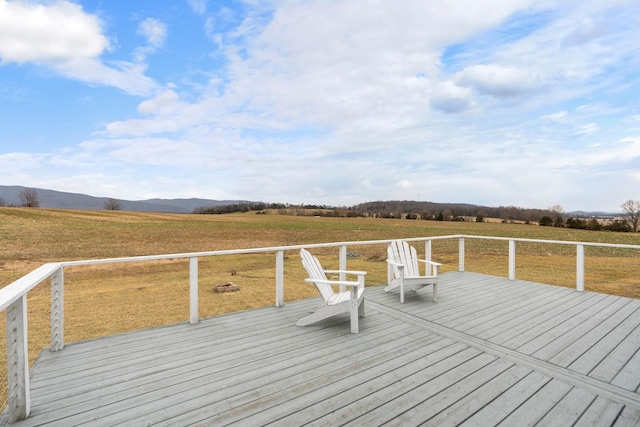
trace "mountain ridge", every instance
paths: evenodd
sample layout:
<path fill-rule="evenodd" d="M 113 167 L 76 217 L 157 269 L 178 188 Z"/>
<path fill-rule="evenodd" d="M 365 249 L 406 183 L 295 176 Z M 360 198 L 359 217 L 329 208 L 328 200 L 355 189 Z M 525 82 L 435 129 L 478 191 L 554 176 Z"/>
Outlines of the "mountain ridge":
<path fill-rule="evenodd" d="M 194 209 L 205 206 L 212 206 L 225 205 L 246 202 L 237 200 L 222 200 L 191 198 L 162 199 L 157 198 L 142 200 L 127 200 L 110 197 L 100 197 L 83 194 L 20 186 L 0 186 L 0 196 L 8 206 L 17 206 L 21 204 L 19 192 L 27 188 L 32 189 L 37 192 L 41 208 L 97 210 L 104 210 L 104 204 L 107 200 L 114 199 L 119 201 L 122 210 L 144 212 L 179 213 L 192 213 Z"/>
<path fill-rule="evenodd" d="M 101 197 L 69 192 L 20 186 L 6 186 L 0 185 L 0 197 L 7 206 L 21 206 L 19 195 L 20 191 L 31 188 L 37 192 L 41 208 L 97 210 L 104 210 L 106 201 L 115 199 L 119 202 L 122 210 L 142 212 L 175 213 L 192 213 L 198 208 L 230 205 L 257 202 L 245 200 L 222 200 L 195 198 L 177 198 L 173 199 L 157 198 L 142 200 L 127 200 L 110 197 Z M 419 205 L 423 208 L 432 209 L 434 213 L 438 210 L 451 209 L 458 215 L 477 215 L 476 211 L 482 211 L 484 216 L 501 216 L 495 212 L 500 209 L 509 209 L 509 207 L 496 207 L 482 206 L 465 203 L 452 203 L 401 201 L 390 201 L 366 202 L 354 206 L 351 208 L 368 208 L 366 210 L 413 212 Z M 591 217 L 616 217 L 624 214 L 598 211 L 591 212 L 583 211 L 564 212 L 564 216 Z M 531 209 L 517 208 L 529 211 L 548 211 L 548 209 Z"/>

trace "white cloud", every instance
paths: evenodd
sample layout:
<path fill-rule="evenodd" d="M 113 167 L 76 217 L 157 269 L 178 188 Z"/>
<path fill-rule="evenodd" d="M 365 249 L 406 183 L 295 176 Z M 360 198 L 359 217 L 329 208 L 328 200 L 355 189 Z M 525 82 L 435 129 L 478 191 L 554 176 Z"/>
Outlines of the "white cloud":
<path fill-rule="evenodd" d="M 147 45 L 136 48 L 134 52 L 134 57 L 137 63 L 141 63 L 145 61 L 147 56 L 163 46 L 167 36 L 167 29 L 165 23 L 153 18 L 146 18 L 138 25 L 137 33 L 145 38 L 147 43 Z"/>
<path fill-rule="evenodd" d="M 631 137 L 625 138 L 621 140 L 621 151 L 617 154 L 628 160 L 640 158 L 640 136 L 636 137 Z"/>
<path fill-rule="evenodd" d="M 498 46 L 491 46 L 493 53 L 476 62 L 472 56 L 462 70 L 446 75 L 441 63 L 442 46 L 466 40 L 493 27 L 524 4 L 513 4 L 497 13 L 474 20 L 471 13 L 476 3 L 457 8 L 441 6 L 438 16 L 429 13 L 431 5 L 418 1 L 400 9 L 392 5 L 363 10 L 349 2 L 311 2 L 303 8 L 287 2 L 277 9 L 268 24 L 252 17 L 232 35 L 217 34 L 231 61 L 226 79 L 213 80 L 206 93 L 191 104 L 181 99 L 173 89 L 141 103 L 137 109 L 146 119 L 114 122 L 107 126 L 107 135 L 116 138 L 131 137 L 125 148 L 112 152 L 134 159 L 145 154 L 134 145 L 140 136 L 141 146 L 153 151 L 154 133 L 175 132 L 179 141 L 187 136 L 192 145 L 183 147 L 199 160 L 205 159 L 220 170 L 236 170 L 233 188 L 242 198 L 282 200 L 281 194 L 299 194 L 320 203 L 359 203 L 357 188 L 377 195 L 373 198 L 415 198 L 419 192 L 425 199 L 504 204 L 505 199 L 527 206 L 547 206 L 561 201 L 547 199 L 560 187 L 569 195 L 578 180 L 566 178 L 569 171 L 577 176 L 583 173 L 581 163 L 607 149 L 607 143 L 580 154 L 562 136 L 592 137 L 599 128 L 596 121 L 557 103 L 551 111 L 540 94 L 566 82 L 557 76 L 575 64 L 540 65 L 541 47 L 559 34 L 538 33 Z M 527 118 L 520 109 L 496 110 L 480 95 L 488 95 L 496 101 L 539 99 L 538 104 L 531 103 L 526 107 L 539 112 L 536 119 Z M 303 137 L 288 145 L 287 131 L 295 134 L 297 129 L 319 131 L 317 138 Z M 555 181 L 552 189 L 542 191 L 539 170 Z M 343 172 L 340 179 L 328 177 L 322 164 Z M 169 157 L 184 159 L 177 144 Z M 257 132 L 256 139 L 241 135 L 243 129 Z M 465 200 L 470 187 L 477 186 L 473 200 Z M 541 131 L 557 139 L 544 141 Z M 447 16 L 447 26 L 437 21 Z M 450 114 L 433 114 L 433 110 Z"/>
<path fill-rule="evenodd" d="M 199 15 L 203 15 L 206 11 L 206 1 L 204 0 L 188 0 L 188 3 L 193 12 Z"/>
<path fill-rule="evenodd" d="M 542 116 L 540 119 L 543 121 L 560 122 L 564 121 L 567 117 L 568 115 L 567 111 L 559 111 L 554 113 Z"/>
<path fill-rule="evenodd" d="M 412 182 L 406 179 L 404 179 L 399 181 L 395 184 L 396 187 L 400 189 L 405 190 L 412 188 Z"/>
<path fill-rule="evenodd" d="M 469 66 L 455 75 L 454 80 L 459 85 L 474 88 L 478 93 L 499 97 L 512 97 L 538 90 L 544 87 L 544 81 L 538 76 L 529 71 L 510 66 L 506 67 L 495 64 Z"/>
<path fill-rule="evenodd" d="M 107 65 L 98 58 L 111 48 L 108 37 L 103 34 L 103 24 L 97 16 L 86 13 L 81 6 L 64 0 L 38 4 L 30 2 L 0 0 L 0 60 L 4 63 L 14 62 L 20 64 L 32 63 L 51 68 L 63 76 L 94 84 L 113 86 L 130 93 L 140 95 L 149 94 L 155 86 L 154 82 L 144 75 L 147 66 L 121 61 Z"/>
<path fill-rule="evenodd" d="M 595 3 L 567 6 L 546 2 L 411 1 L 363 7 L 362 2 L 310 0 L 303 5 L 293 2 L 273 2 L 274 10 L 262 15 L 245 2 L 249 11 L 242 23 L 229 30 L 239 15 L 225 21 L 225 15 L 244 12 L 227 10 L 207 11 L 204 3 L 190 1 L 191 9 L 202 16 L 205 34 L 217 42 L 214 53 L 223 65 L 195 71 L 210 79 L 207 87 L 174 83 L 159 91 L 144 75 L 147 53 L 163 54 L 167 25 L 157 20 L 144 20 L 138 29 L 148 43 L 137 51 L 139 62 L 101 63 L 99 53 L 65 60 L 67 68 L 58 72 L 86 81 L 120 87 L 132 92 L 145 86 L 148 94 L 135 111 L 122 113 L 91 140 L 81 144 L 76 155 L 55 157 L 56 165 L 85 164 L 84 175 L 99 174 L 130 189 L 139 187 L 145 194 L 164 182 L 155 195 L 182 197 L 187 186 L 200 196 L 273 201 L 336 204 L 399 198 L 491 204 L 513 204 L 537 208 L 560 203 L 570 209 L 581 200 L 617 206 L 615 188 L 621 174 L 634 175 L 638 157 L 637 139 L 637 117 L 627 101 L 638 93 L 630 79 L 626 98 L 604 96 L 602 91 L 619 87 L 612 75 L 636 69 L 634 28 L 610 26 L 612 13 L 591 13 Z M 614 133 L 607 131 L 621 113 L 627 122 L 617 121 Z M 521 30 L 509 32 L 527 18 Z"/>
<path fill-rule="evenodd" d="M 176 108 L 179 101 L 179 97 L 177 93 L 172 90 L 168 90 L 161 93 L 154 98 L 140 103 L 138 107 L 138 113 L 146 115 L 164 113 L 172 111 Z"/>
<path fill-rule="evenodd" d="M 64 76 L 89 83 L 115 87 L 134 95 L 147 95 L 156 90 L 157 84 L 151 79 L 145 75 L 146 65 L 133 63 L 124 61 L 112 62 L 109 67 L 96 58 L 88 58 L 84 59 L 76 59 L 63 62 L 54 65 L 54 69 Z"/>
<path fill-rule="evenodd" d="M 471 91 L 467 88 L 458 86 L 449 80 L 436 85 L 436 87 L 432 93 L 430 102 L 432 107 L 447 113 L 457 113 L 465 110 L 469 108 L 472 102 Z"/>
<path fill-rule="evenodd" d="M 249 101 L 251 110 L 268 112 L 275 119 L 315 123 L 321 126 L 345 122 L 368 128 L 381 125 L 414 122 L 430 104 L 429 89 L 439 82 L 441 53 L 444 46 L 461 41 L 498 23 L 508 15 L 529 2 L 506 2 L 487 8 L 472 1 L 462 1 L 454 7 L 447 3 L 415 1 L 404 2 L 402 8 L 392 3 L 380 3 L 373 7 L 364 7 L 356 2 L 332 1 L 325 2 L 311 1 L 301 7 L 293 3 L 280 4 L 271 21 L 243 46 L 244 55 L 235 55 L 235 50 L 229 51 L 231 60 L 229 93 Z M 432 104 L 437 107 L 451 112 L 465 109 L 466 97 L 460 89 L 453 97 L 440 93 Z"/>
<path fill-rule="evenodd" d="M 594 19 L 590 17 L 586 17 L 579 21 L 579 25 L 574 28 L 567 34 L 565 36 L 562 41 L 563 45 L 567 46 L 576 45 L 582 45 L 591 41 L 605 34 L 607 29 L 608 23 L 599 20 L 599 18 Z"/>
<path fill-rule="evenodd" d="M 145 18 L 139 25 L 138 29 L 138 33 L 142 35 L 146 38 L 149 45 L 154 48 L 158 48 L 163 45 L 167 35 L 166 25 L 160 21 L 156 19 L 152 18 Z"/>
<path fill-rule="evenodd" d="M 588 123 L 581 126 L 580 127 L 576 132 L 577 135 L 586 135 L 591 134 L 598 131 L 599 127 L 597 123 L 593 122 L 589 123 Z"/>
<path fill-rule="evenodd" d="M 36 62 L 51 63 L 96 57 L 109 47 L 109 41 L 102 33 L 102 24 L 96 16 L 86 14 L 79 5 L 64 1 L 57 2 L 50 5 L 40 5 L 29 2 L 9 2 L 5 0 L 0 0 L 0 56 L 3 62 Z"/>

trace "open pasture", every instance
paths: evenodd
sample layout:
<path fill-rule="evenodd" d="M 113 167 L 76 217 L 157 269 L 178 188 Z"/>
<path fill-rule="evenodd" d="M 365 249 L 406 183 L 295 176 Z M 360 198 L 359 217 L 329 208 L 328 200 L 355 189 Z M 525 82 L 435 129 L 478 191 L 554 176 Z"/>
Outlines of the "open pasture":
<path fill-rule="evenodd" d="M 640 245 L 640 234 L 596 232 L 516 224 L 441 222 L 433 221 L 264 215 L 252 213 L 221 215 L 190 215 L 95 211 L 0 208 L 0 286 L 5 286 L 46 262 L 293 245 L 464 234 L 471 235 L 628 244 Z M 65 268 L 65 341 L 69 342 L 154 326 L 187 321 L 189 317 L 188 261 L 183 259 L 140 263 L 111 264 Z M 270 253 L 200 258 L 200 317 L 274 304 L 275 292 L 274 255 Z M 586 248 L 585 281 L 587 290 L 640 298 L 640 251 L 604 248 Z M 534 243 L 517 243 L 517 278 L 568 287 L 575 287 L 575 246 Z M 465 270 L 507 277 L 507 242 L 467 239 Z M 50 284 L 46 281 L 29 294 L 29 351 L 32 358 L 49 345 Z M 348 260 L 348 268 L 368 270 L 367 284 L 376 285 L 386 281 L 385 245 L 349 246 L 348 251 L 359 255 Z M 315 288 L 303 282 L 304 274 L 297 252 L 286 252 L 285 257 L 285 301 L 316 296 Z M 458 248 L 455 239 L 433 242 L 433 259 L 444 264 L 443 271 L 457 270 Z M 326 268 L 337 268 L 337 249 L 315 249 Z M 6 400 L 6 362 L 0 359 L 0 402 Z M 218 294 L 214 290 L 216 284 L 232 282 L 241 288 L 239 292 Z M 0 358 L 5 358 L 5 349 L 0 347 Z M 0 327 L 4 333 L 3 315 Z M 6 345 L 3 336 L 0 346 Z"/>

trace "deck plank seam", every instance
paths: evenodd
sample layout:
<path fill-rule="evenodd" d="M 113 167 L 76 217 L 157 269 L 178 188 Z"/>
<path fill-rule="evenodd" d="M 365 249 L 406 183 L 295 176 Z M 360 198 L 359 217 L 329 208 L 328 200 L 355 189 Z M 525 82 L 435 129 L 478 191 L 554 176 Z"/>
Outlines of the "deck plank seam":
<path fill-rule="evenodd" d="M 585 388 L 610 399 L 618 401 L 640 411 L 640 395 L 635 393 L 584 375 L 564 369 L 547 362 L 520 353 L 516 351 L 493 343 L 478 339 L 469 335 L 423 319 L 403 313 L 370 300 L 369 304 L 377 310 L 384 312 L 391 316 L 399 318 L 416 325 L 420 325 L 434 333 L 440 334 L 495 355 L 529 367 L 537 371 L 566 382 L 574 386 Z"/>

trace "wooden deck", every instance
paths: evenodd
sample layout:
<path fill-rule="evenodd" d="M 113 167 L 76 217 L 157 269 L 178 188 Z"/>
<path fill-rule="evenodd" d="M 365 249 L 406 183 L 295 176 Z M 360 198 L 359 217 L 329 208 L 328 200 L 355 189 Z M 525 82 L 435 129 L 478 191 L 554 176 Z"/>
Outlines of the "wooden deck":
<path fill-rule="evenodd" d="M 357 335 L 350 334 L 348 315 L 303 328 L 294 325 L 318 300 L 308 300 L 206 319 L 196 325 L 184 324 L 161 327 L 67 345 L 60 353 L 42 352 L 31 372 L 32 416 L 15 426 L 50 425 L 72 426 L 203 425 L 384 425 L 575 425 L 640 425 L 640 300 L 630 299 L 471 273 L 452 272 L 441 276 L 437 303 L 432 302 L 430 288 L 408 294 L 402 306 L 397 293 L 385 294 L 381 286 L 366 288 L 366 316 Z"/>

